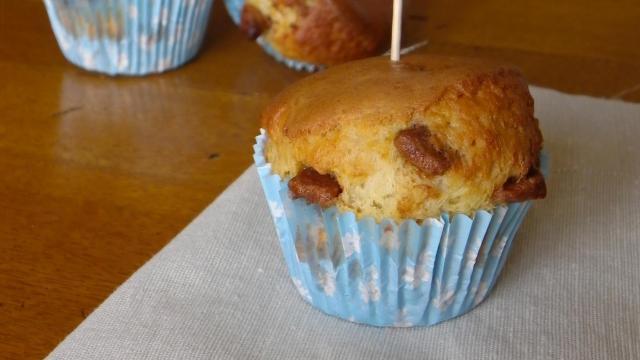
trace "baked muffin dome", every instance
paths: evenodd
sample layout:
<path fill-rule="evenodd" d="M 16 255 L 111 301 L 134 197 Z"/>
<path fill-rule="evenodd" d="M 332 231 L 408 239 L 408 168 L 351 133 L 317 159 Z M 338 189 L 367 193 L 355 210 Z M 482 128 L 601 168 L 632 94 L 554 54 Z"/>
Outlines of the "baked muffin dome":
<path fill-rule="evenodd" d="M 246 0 L 243 6 L 240 22 L 240 26 L 249 37 L 255 38 L 261 35 L 279 53 L 288 58 L 318 65 L 332 65 L 377 54 L 386 41 L 389 32 L 392 7 L 392 0 Z"/>
<path fill-rule="evenodd" d="M 407 55 L 398 63 L 392 63 L 385 57 L 376 57 L 340 65 L 301 80 L 281 92 L 263 112 L 262 123 L 267 132 L 266 156 L 274 172 L 286 179 L 293 194 L 324 206 L 336 205 L 342 210 L 353 211 L 360 217 L 403 219 L 422 219 L 439 216 L 443 212 L 458 212 L 470 214 L 479 209 L 490 209 L 501 203 L 539 198 L 547 195 L 544 180 L 538 169 L 542 138 L 533 110 L 533 101 L 526 82 L 520 72 L 510 66 L 486 60 L 425 55 Z"/>

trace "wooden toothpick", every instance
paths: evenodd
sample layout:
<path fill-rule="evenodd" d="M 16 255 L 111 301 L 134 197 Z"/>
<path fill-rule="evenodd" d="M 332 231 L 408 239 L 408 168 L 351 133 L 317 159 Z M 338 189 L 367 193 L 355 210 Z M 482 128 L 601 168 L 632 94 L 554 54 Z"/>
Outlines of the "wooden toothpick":
<path fill-rule="evenodd" d="M 391 61 L 396 62 L 400 60 L 401 29 L 402 25 L 402 16 L 403 0 L 394 0 L 393 5 L 392 29 L 391 44 L 391 48 L 390 55 Z"/>

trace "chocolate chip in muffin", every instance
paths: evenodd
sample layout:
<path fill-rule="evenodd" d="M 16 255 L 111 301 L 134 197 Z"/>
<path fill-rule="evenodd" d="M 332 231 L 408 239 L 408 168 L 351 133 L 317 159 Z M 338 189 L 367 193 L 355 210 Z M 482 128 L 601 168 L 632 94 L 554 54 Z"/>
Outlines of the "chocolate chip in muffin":
<path fill-rule="evenodd" d="M 430 140 L 431 135 L 426 126 L 414 126 L 409 128 L 399 131 L 394 140 L 394 144 L 404 158 L 419 169 L 425 174 L 431 176 L 444 174 L 451 166 L 451 162 L 450 157 L 447 152 L 437 148 Z"/>
<path fill-rule="evenodd" d="M 327 207 L 333 205 L 338 197 L 341 193 L 342 189 L 336 179 L 331 174 L 321 174 L 311 167 L 307 167 L 289 181 L 289 188 L 294 198 L 304 198 L 308 201 L 319 205 L 323 207 Z"/>
<path fill-rule="evenodd" d="M 241 30 L 252 40 L 254 40 L 262 34 L 266 30 L 271 26 L 270 20 L 257 8 L 254 6 L 249 4 L 245 4 L 242 9 L 240 25 Z"/>
<path fill-rule="evenodd" d="M 540 199 L 546 197 L 546 184 L 543 176 L 537 168 L 531 167 L 526 176 L 518 180 L 514 178 L 509 178 L 502 188 L 496 190 L 493 195 L 492 198 L 495 202 L 500 203 L 515 202 L 536 199 Z"/>

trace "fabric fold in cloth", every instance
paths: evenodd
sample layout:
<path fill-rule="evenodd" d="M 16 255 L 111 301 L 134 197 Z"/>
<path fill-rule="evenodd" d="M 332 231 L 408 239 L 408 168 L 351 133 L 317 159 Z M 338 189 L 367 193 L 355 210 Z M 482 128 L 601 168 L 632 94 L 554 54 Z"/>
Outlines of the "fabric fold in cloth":
<path fill-rule="evenodd" d="M 640 105 L 568 95 L 549 90 L 532 88 L 551 166 L 548 199 L 536 202 L 515 240 L 512 253 L 492 295 L 480 307 L 461 317 L 430 328 L 386 329 L 361 326 L 324 315 L 303 301 L 289 278 L 255 169 L 251 167 L 170 243 L 123 284 L 50 354 L 48 359 L 376 359 L 512 359 L 583 358 L 640 359 L 640 175 Z"/>

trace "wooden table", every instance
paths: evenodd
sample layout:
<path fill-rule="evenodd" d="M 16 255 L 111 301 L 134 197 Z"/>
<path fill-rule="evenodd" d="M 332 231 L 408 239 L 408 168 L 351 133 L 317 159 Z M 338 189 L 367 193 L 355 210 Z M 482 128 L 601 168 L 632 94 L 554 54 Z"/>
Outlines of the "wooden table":
<path fill-rule="evenodd" d="M 175 72 L 143 78 L 111 78 L 87 73 L 67 63 L 59 52 L 40 0 L 1 0 L 0 13 L 0 359 L 35 359 L 44 357 L 110 293 L 186 225 L 251 163 L 251 148 L 260 110 L 275 92 L 304 75 L 285 69 L 263 54 L 255 44 L 244 40 L 227 18 L 221 1 L 217 1 L 203 50 L 196 60 Z M 640 6 L 636 0 L 618 1 L 616 6 L 595 0 L 525 1 L 492 0 L 465 4 L 461 1 L 415 1 L 409 13 L 406 37 L 410 43 L 428 38 L 427 52 L 482 55 L 503 58 L 519 65 L 534 84 L 571 92 L 640 102 Z"/>

